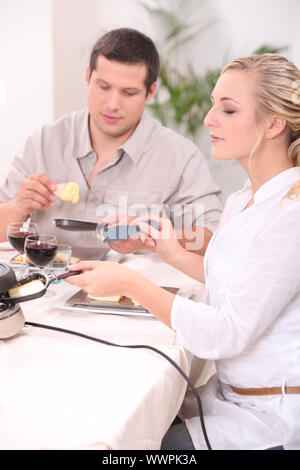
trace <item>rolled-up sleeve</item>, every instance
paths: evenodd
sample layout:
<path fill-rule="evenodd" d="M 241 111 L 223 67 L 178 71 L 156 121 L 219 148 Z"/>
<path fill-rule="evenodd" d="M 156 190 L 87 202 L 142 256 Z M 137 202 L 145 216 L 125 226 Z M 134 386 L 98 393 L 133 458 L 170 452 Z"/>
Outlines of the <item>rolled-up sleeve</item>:
<path fill-rule="evenodd" d="M 220 295 L 221 300 L 218 306 L 201 304 L 177 296 L 173 304 L 171 316 L 172 327 L 177 333 L 177 340 L 198 357 L 216 360 L 231 358 L 240 354 L 260 337 L 272 324 L 300 290 L 300 245 L 299 241 L 300 229 L 299 223 L 300 209 L 300 203 L 296 202 L 294 207 L 298 205 L 297 210 L 291 210 L 283 217 L 278 216 L 256 239 L 251 247 L 245 268 L 238 281 L 230 283 Z"/>
<path fill-rule="evenodd" d="M 18 193 L 21 182 L 29 176 L 36 173 L 38 169 L 37 166 L 37 156 L 41 154 L 41 148 L 40 131 L 38 131 L 30 137 L 28 137 L 22 148 L 15 157 L 3 182 L 0 187 L 0 202 L 6 202 L 14 198 Z"/>

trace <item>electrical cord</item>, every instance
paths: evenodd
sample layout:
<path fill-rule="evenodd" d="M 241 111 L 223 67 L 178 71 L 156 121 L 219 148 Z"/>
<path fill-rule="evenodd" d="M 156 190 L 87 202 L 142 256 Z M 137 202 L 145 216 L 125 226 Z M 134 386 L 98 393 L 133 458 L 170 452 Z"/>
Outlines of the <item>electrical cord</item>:
<path fill-rule="evenodd" d="M 161 351 L 151 346 L 145 345 L 122 345 L 110 342 L 78 332 L 61 328 L 37 323 L 31 322 L 25 322 L 25 325 L 34 327 L 46 329 L 76 336 L 93 341 L 101 343 L 105 345 L 119 348 L 138 349 L 147 349 L 152 351 L 164 357 L 167 361 L 173 365 L 186 381 L 190 387 L 196 398 L 199 412 L 199 416 L 202 430 L 203 434 L 208 450 L 212 450 L 207 434 L 204 419 L 201 401 L 199 394 L 196 388 L 189 378 L 176 362 L 167 355 Z"/>

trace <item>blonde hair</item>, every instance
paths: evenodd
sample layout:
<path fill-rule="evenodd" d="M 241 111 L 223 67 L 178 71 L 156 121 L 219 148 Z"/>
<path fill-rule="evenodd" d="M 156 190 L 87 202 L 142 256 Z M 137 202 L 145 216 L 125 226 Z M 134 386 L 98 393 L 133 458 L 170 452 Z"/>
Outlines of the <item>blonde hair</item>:
<path fill-rule="evenodd" d="M 296 200 L 296 201 L 300 200 L 300 181 L 298 181 L 295 183 L 294 184 L 286 195 L 285 198 L 291 199 L 292 200 Z"/>
<path fill-rule="evenodd" d="M 222 74 L 230 70 L 246 71 L 252 74 L 256 83 L 257 106 L 258 118 L 268 115 L 273 115 L 283 118 L 286 122 L 286 133 L 288 148 L 288 157 L 294 166 L 300 166 L 300 71 L 293 63 L 286 58 L 280 55 L 266 53 L 266 54 L 243 57 L 235 60 L 224 67 Z M 250 154 L 249 163 L 261 144 L 263 136 L 259 136 L 257 141 Z M 299 87 L 299 91 L 297 92 L 297 87 Z"/>

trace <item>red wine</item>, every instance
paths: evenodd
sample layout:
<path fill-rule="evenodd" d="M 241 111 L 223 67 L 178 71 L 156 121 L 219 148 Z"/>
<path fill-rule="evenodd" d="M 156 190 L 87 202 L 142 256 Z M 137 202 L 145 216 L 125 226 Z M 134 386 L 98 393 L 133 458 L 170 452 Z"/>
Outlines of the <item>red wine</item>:
<path fill-rule="evenodd" d="M 29 259 L 34 265 L 39 267 L 43 267 L 50 263 L 54 258 L 56 254 L 57 249 L 57 245 L 45 242 L 38 243 L 36 242 L 27 242 L 26 249 L 26 254 Z"/>
<path fill-rule="evenodd" d="M 31 236 L 35 236 L 35 233 L 33 232 L 19 231 L 15 231 L 8 235 L 8 240 L 11 245 L 20 253 L 24 253 L 24 249 L 25 241 L 26 237 Z M 38 235 L 36 235 L 36 239 L 38 240 Z"/>

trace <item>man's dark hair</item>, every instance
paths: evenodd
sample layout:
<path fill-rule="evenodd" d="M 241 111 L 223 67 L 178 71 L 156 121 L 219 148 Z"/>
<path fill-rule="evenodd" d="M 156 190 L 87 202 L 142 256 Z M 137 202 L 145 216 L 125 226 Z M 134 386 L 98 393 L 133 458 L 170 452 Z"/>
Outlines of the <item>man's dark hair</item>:
<path fill-rule="evenodd" d="M 160 65 L 158 52 L 152 40 L 142 33 L 136 30 L 128 28 L 120 28 L 108 32 L 97 41 L 92 50 L 90 58 L 90 75 L 96 69 L 98 56 L 102 55 L 109 60 L 127 64 L 135 64 L 144 63 L 147 68 L 147 73 L 145 83 L 147 95 L 151 86 L 157 79 Z"/>

